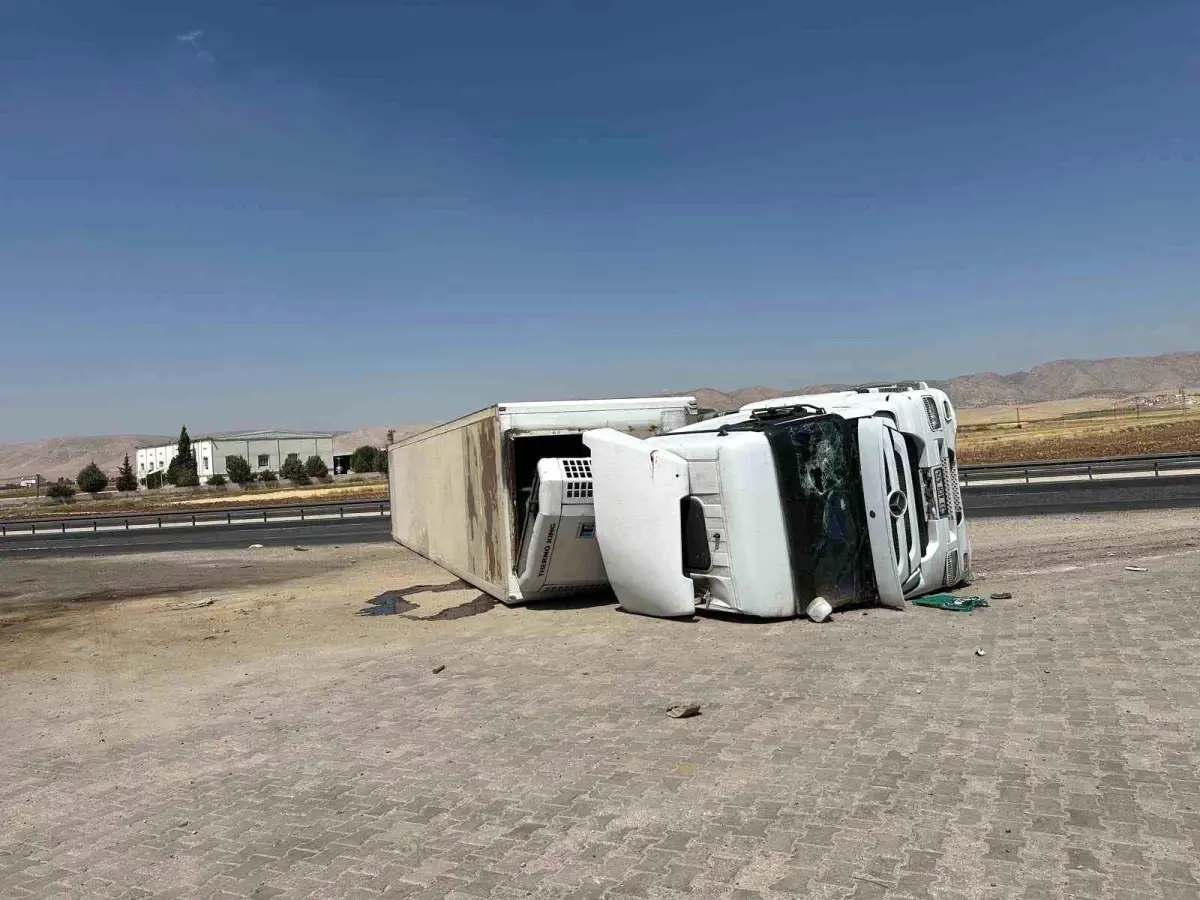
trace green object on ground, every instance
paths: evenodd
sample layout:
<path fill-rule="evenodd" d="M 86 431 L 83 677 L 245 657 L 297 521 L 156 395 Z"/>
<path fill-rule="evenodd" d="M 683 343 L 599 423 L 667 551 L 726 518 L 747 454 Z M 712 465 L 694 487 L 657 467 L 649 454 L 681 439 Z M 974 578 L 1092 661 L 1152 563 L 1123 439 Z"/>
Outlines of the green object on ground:
<path fill-rule="evenodd" d="M 915 598 L 911 601 L 914 605 L 923 606 L 957 612 L 970 612 L 976 609 L 989 607 L 988 601 L 981 597 L 958 597 L 946 594 L 937 594 Z"/>

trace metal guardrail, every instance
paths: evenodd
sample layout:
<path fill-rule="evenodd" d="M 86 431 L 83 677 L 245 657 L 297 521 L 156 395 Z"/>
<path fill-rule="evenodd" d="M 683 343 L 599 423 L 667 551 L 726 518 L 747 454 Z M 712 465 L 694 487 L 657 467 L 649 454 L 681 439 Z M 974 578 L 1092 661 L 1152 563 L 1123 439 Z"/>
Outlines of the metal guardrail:
<path fill-rule="evenodd" d="M 1123 457 L 1108 457 L 1055 461 L 1036 461 L 1020 463 L 997 463 L 960 466 L 959 473 L 964 487 L 978 486 L 989 482 L 1019 480 L 1029 483 L 1041 480 L 1082 478 L 1093 481 L 1096 477 L 1120 475 L 1139 475 L 1149 477 L 1175 474 L 1192 470 L 1200 471 L 1200 453 L 1179 453 Z"/>
<path fill-rule="evenodd" d="M 36 519 L 0 522 L 0 536 L 54 534 L 108 530 L 126 531 L 149 528 L 268 524 L 272 521 L 287 520 L 296 521 L 360 518 L 373 515 L 390 516 L 390 502 L 383 500 L 234 509 L 88 517 L 84 516 L 59 519 Z"/>
<path fill-rule="evenodd" d="M 36 519 L 0 522 L 0 537 L 28 534 L 43 534 L 173 527 L 193 527 L 207 525 L 268 524 L 273 520 L 346 519 L 375 515 L 382 517 L 390 516 L 390 502 L 386 500 L 352 500 L 332 503 L 144 514 L 67 517 L 60 519 Z M 1108 475 L 1139 475 L 1148 477 L 1200 470 L 1200 452 L 1042 462 L 980 464 L 960 467 L 959 474 L 964 487 L 981 486 L 995 482 L 1019 480 L 1027 484 L 1057 479 L 1082 478 L 1089 480 Z"/>

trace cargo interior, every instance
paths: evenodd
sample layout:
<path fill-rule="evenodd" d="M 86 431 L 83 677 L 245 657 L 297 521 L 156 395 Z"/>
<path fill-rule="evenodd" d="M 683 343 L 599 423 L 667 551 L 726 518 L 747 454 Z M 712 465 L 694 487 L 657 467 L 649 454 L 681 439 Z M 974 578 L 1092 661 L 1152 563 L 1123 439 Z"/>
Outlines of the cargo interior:
<path fill-rule="evenodd" d="M 582 433 L 551 435 L 515 435 L 506 449 L 512 464 L 509 470 L 514 474 L 514 522 L 513 547 L 520 547 L 525 525 L 532 488 L 536 479 L 537 463 L 544 458 L 568 458 L 590 457 L 590 450 L 583 441 Z"/>

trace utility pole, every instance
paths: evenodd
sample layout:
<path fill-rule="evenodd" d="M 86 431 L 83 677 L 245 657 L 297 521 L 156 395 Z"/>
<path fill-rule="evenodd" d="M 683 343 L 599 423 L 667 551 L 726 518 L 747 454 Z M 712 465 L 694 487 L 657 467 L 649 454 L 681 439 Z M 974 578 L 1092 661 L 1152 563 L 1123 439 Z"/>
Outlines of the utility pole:
<path fill-rule="evenodd" d="M 1016 408 L 1017 426 L 1018 430 L 1022 429 L 1020 414 L 1020 409 L 1019 404 Z"/>

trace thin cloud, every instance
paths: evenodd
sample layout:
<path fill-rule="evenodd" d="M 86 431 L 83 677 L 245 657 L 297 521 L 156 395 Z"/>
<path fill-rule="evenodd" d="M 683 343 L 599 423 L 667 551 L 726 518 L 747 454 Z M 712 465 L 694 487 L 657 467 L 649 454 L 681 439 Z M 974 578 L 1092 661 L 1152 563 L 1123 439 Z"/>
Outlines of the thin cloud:
<path fill-rule="evenodd" d="M 207 61 L 213 61 L 214 57 L 205 49 L 200 44 L 200 40 L 204 35 L 203 30 L 194 30 L 182 34 L 176 35 L 176 40 L 180 43 L 187 44 L 195 51 L 197 58 Z"/>

